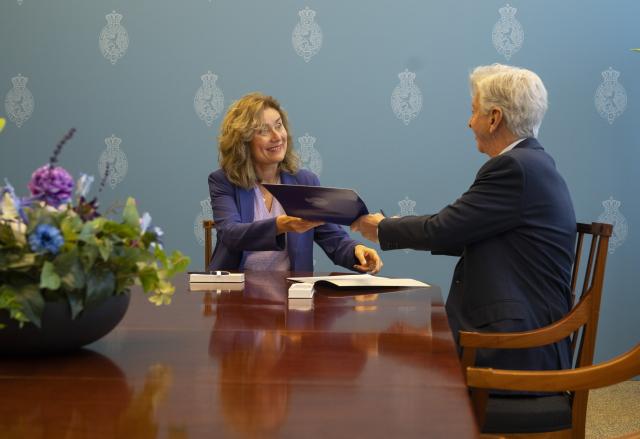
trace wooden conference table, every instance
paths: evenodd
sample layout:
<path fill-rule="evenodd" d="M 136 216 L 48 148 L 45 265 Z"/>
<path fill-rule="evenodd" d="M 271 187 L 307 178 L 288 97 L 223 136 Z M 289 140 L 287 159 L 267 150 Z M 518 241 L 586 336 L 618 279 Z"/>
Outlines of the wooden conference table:
<path fill-rule="evenodd" d="M 458 438 L 477 437 L 477 430 L 438 287 L 341 291 L 317 288 L 314 300 L 287 300 L 288 273 L 247 273 L 243 291 L 189 291 L 186 275 L 176 279 L 176 293 L 170 306 L 156 307 L 136 290 L 125 318 L 112 333 L 75 354 L 33 359 L 0 358 L 0 438 L 16 438 L 166 438 L 170 439 L 279 437 L 296 438 Z"/>

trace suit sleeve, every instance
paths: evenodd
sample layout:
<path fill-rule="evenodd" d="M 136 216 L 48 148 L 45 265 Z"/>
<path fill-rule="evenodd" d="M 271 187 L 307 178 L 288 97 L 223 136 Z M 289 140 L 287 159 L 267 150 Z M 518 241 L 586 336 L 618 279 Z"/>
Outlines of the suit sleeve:
<path fill-rule="evenodd" d="M 340 226 L 332 223 L 326 223 L 321 226 L 314 228 L 314 240 L 324 251 L 334 264 L 353 270 L 353 265 L 356 264 L 355 251 L 355 247 L 358 243 L 349 237 L 348 233 Z M 315 174 L 311 174 L 309 185 L 319 186 L 320 182 L 318 178 Z"/>
<path fill-rule="evenodd" d="M 510 156 L 499 156 L 490 160 L 480 169 L 472 186 L 457 200 L 433 216 L 408 216 L 400 218 L 387 218 L 379 224 L 379 240 L 382 250 L 408 248 L 419 250 L 430 250 L 435 253 L 459 254 L 466 245 L 496 235 L 513 228 L 521 221 L 521 196 L 524 185 L 524 174 L 518 162 Z"/>
<path fill-rule="evenodd" d="M 213 215 L 219 239 L 230 249 L 234 251 L 251 251 L 284 250 L 286 246 L 285 234 L 277 235 L 276 222 L 275 218 L 243 223 L 236 202 L 236 189 L 232 183 L 227 180 L 222 173 L 212 173 L 208 179 Z"/>

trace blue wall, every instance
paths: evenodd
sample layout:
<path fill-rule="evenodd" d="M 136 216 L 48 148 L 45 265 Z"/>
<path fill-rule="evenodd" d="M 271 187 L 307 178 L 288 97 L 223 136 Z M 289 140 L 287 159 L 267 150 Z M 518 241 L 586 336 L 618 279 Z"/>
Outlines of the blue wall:
<path fill-rule="evenodd" d="M 640 220 L 640 204 L 635 196 L 640 143 L 637 126 L 640 96 L 640 55 L 628 49 L 640 46 L 638 0 L 598 1 L 511 0 L 512 18 L 505 11 L 506 2 L 496 0 L 443 2 L 404 0 L 390 2 L 199 0 L 176 2 L 166 0 L 89 2 L 77 0 L 4 0 L 0 5 L 0 92 L 5 106 L 0 113 L 10 120 L 0 139 L 0 177 L 6 177 L 24 194 L 31 171 L 45 163 L 56 142 L 72 126 L 79 131 L 63 152 L 60 163 L 75 175 L 82 171 L 100 176 L 100 165 L 115 159 L 116 177 L 100 196 L 103 208 L 132 194 L 166 232 L 166 245 L 191 255 L 194 269 L 201 266 L 202 243 L 193 225 L 209 212 L 206 176 L 217 167 L 216 136 L 223 112 L 232 101 L 251 91 L 259 90 L 278 97 L 290 114 L 296 148 L 303 148 L 298 138 L 306 134 L 316 139 L 306 152 L 306 166 L 319 171 L 323 185 L 356 188 L 372 210 L 382 208 L 389 214 L 433 213 L 463 193 L 486 158 L 477 152 L 467 122 L 470 112 L 467 76 L 473 66 L 498 62 L 523 66 L 538 72 L 547 85 L 551 103 L 539 137 L 569 183 L 579 221 L 589 222 L 601 218 L 614 222 L 617 246 L 611 246 L 596 357 L 606 359 L 639 342 L 640 276 L 636 225 Z M 455 259 L 410 251 L 384 252 L 384 275 L 414 277 L 441 285 L 446 293 Z M 403 71 L 412 72 L 422 100 L 401 118 L 392 110 L 391 99 Z M 225 102 L 201 102 L 203 115 L 198 115 L 194 103 L 208 71 L 216 75 L 215 86 Z M 502 15 L 515 42 L 493 41 L 492 34 Z M 307 52 L 296 52 L 294 41 L 298 31 L 316 38 Z M 110 52 L 101 52 L 100 41 L 110 33 L 120 39 Z M 332 270 L 331 262 L 318 250 L 316 270 Z M 599 112 L 600 97 L 616 96 L 615 104 Z M 603 74 L 610 67 L 619 73 L 617 80 L 604 83 Z M 602 202 L 611 198 L 621 204 L 607 215 Z M 107 15 L 114 11 L 122 16 L 118 25 L 107 26 Z M 316 14 L 305 26 L 299 13 L 307 7 Z M 12 79 L 20 75 L 28 80 L 25 90 L 14 86 Z M 19 110 L 21 106 L 33 98 L 33 112 Z M 121 141 L 108 148 L 106 140 L 113 135 Z"/>

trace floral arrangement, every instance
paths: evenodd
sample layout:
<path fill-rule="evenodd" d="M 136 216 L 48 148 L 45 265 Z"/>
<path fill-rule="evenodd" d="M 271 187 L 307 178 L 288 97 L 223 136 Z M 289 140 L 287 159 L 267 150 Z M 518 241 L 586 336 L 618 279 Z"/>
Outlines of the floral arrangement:
<path fill-rule="evenodd" d="M 82 174 L 76 182 L 66 170 L 56 164 L 63 145 L 75 134 L 73 128 L 58 144 L 49 162 L 35 171 L 27 184 L 32 196 L 20 198 L 6 178 L 4 187 L 0 187 L 0 310 L 7 310 L 11 318 L 23 324 L 28 322 L 40 327 L 43 309 L 47 301 L 67 301 L 73 319 L 86 308 L 96 305 L 112 295 L 125 294 L 134 283 L 140 285 L 155 305 L 170 304 L 174 288 L 169 280 L 173 275 L 186 269 L 190 259 L 177 251 L 167 256 L 160 240 L 162 233 L 160 228 L 151 226 L 151 216 L 147 213 L 140 216 L 133 198 L 127 199 L 119 220 L 109 219 L 98 212 L 97 198 L 87 199 L 94 177 Z M 103 188 L 110 170 L 108 165 L 98 192 Z"/>

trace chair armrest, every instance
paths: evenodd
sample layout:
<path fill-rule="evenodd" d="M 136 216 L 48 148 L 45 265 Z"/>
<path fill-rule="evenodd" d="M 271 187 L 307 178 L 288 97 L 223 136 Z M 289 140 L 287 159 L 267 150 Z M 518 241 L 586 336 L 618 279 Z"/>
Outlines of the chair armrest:
<path fill-rule="evenodd" d="M 592 298 L 591 294 L 587 293 L 582 299 L 566 316 L 550 325 L 530 331 L 507 333 L 488 333 L 461 331 L 459 333 L 459 343 L 461 347 L 504 349 L 513 348 L 527 348 L 547 345 L 563 339 L 569 336 L 588 321 Z"/>
<path fill-rule="evenodd" d="M 633 349 L 610 360 L 596 365 L 582 367 L 570 370 L 548 371 L 522 371 L 469 367 L 466 374 L 468 386 L 474 388 L 497 389 L 523 391 L 545 391 L 552 392 L 584 390 L 608 386 L 632 378 L 640 373 L 640 343 L 633 348 Z"/>

